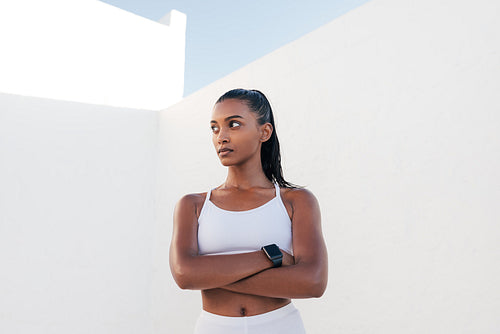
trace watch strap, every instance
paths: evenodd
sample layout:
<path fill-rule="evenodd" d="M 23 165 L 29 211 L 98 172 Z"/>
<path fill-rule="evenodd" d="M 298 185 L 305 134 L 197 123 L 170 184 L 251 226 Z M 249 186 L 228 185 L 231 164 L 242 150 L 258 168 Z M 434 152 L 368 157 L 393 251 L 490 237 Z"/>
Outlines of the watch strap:
<path fill-rule="evenodd" d="M 268 258 L 273 263 L 273 267 L 279 267 L 282 265 L 282 261 L 283 255 L 281 251 L 277 245 L 275 244 L 271 244 L 261 248 L 264 252 Z"/>

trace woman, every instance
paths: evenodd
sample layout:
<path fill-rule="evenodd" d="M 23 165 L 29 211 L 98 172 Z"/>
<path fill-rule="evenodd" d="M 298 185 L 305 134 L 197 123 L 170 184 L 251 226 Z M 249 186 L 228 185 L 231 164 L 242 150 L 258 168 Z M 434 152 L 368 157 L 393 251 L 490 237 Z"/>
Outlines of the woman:
<path fill-rule="evenodd" d="M 179 200 L 175 207 L 173 235 L 170 252 L 170 265 L 173 276 L 180 288 L 201 290 L 203 309 L 195 327 L 195 334 L 213 333 L 275 333 L 305 333 L 300 314 L 291 302 L 292 298 L 321 297 L 327 285 L 327 253 L 321 229 L 319 204 L 313 194 L 284 180 L 280 160 L 280 151 L 271 107 L 264 94 L 256 90 L 234 89 L 221 96 L 215 104 L 210 122 L 214 147 L 222 164 L 228 167 L 228 174 L 223 184 L 207 192 L 186 195 Z"/>

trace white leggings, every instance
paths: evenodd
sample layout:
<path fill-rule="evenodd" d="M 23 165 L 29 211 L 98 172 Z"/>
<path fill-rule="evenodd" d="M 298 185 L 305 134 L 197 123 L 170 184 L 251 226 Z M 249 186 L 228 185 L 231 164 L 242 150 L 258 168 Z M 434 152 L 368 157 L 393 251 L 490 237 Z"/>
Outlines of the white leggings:
<path fill-rule="evenodd" d="M 290 334 L 306 334 L 305 329 L 299 312 L 291 302 L 281 308 L 265 313 L 252 316 L 236 317 L 223 316 L 215 314 L 202 310 L 195 326 L 194 334 L 279 334 L 283 333 Z"/>

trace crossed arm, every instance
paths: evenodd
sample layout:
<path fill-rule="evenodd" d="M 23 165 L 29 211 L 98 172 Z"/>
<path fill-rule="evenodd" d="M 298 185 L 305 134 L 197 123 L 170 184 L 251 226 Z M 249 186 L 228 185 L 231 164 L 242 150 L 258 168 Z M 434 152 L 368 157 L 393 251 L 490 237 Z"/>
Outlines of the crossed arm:
<path fill-rule="evenodd" d="M 327 277 L 327 252 L 322 234 L 320 212 L 318 202 L 311 192 L 304 189 L 290 191 L 288 196 L 293 208 L 292 223 L 294 258 L 284 261 L 285 265 L 278 268 L 272 268 L 272 264 L 261 250 L 248 253 L 225 255 L 198 255 L 196 204 L 196 195 L 186 195 L 177 203 L 174 213 L 174 227 L 170 253 L 170 265 L 173 276 L 177 284 L 183 289 L 202 290 L 216 288 L 221 288 L 241 293 L 280 298 L 299 298 L 320 297 L 326 289 Z"/>

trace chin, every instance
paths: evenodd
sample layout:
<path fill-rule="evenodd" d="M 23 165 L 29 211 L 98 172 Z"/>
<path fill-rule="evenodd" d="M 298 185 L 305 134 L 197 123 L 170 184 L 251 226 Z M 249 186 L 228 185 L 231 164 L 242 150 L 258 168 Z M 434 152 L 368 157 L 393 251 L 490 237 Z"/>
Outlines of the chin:
<path fill-rule="evenodd" d="M 234 163 L 227 159 L 221 159 L 220 161 L 222 165 L 227 167 L 230 166 L 234 165 Z"/>
<path fill-rule="evenodd" d="M 223 166 L 227 167 L 237 165 L 242 163 L 242 161 L 237 159 L 234 159 L 234 157 L 222 157 L 224 158 L 219 158 L 220 161 Z"/>

